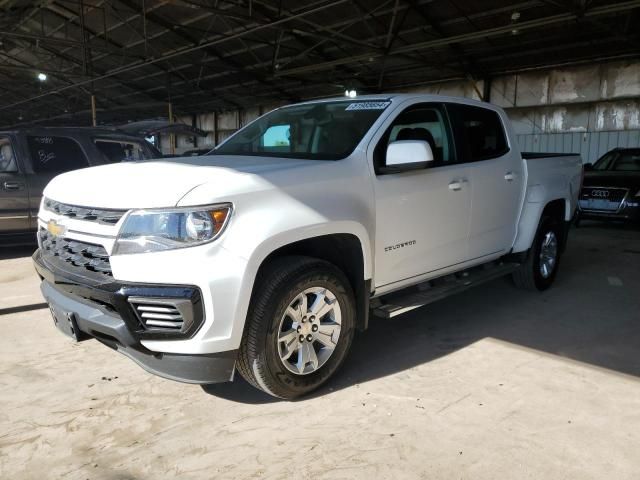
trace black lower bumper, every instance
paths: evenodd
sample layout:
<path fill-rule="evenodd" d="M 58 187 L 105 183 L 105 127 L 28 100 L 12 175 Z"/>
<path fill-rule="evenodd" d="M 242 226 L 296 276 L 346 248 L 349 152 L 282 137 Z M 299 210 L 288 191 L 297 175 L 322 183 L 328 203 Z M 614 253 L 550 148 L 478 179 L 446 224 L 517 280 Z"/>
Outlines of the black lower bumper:
<path fill-rule="evenodd" d="M 57 327 L 64 333 L 78 341 L 94 338 L 109 347 L 129 357 L 146 370 L 162 377 L 187 383 L 208 384 L 232 380 L 237 350 L 210 354 L 184 354 L 162 353 L 149 350 L 142 345 L 140 335 L 111 305 L 96 298 L 113 295 L 113 286 L 96 287 L 79 284 L 63 277 L 49 269 L 37 251 L 34 255 L 34 261 L 37 271 L 42 278 L 41 290 L 52 312 Z"/>

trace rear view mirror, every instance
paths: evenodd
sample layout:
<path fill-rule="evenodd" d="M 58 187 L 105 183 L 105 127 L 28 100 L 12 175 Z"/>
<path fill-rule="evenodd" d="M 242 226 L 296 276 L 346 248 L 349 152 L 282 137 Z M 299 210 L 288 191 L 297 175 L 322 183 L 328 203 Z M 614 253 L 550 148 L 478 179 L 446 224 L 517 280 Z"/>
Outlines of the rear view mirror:
<path fill-rule="evenodd" d="M 419 140 L 402 140 L 389 143 L 387 148 L 385 165 L 381 170 L 386 173 L 426 168 L 430 162 L 434 160 L 433 152 L 428 142 Z"/>
<path fill-rule="evenodd" d="M 592 163 L 585 163 L 583 167 L 584 171 L 592 171 L 594 168 Z"/>

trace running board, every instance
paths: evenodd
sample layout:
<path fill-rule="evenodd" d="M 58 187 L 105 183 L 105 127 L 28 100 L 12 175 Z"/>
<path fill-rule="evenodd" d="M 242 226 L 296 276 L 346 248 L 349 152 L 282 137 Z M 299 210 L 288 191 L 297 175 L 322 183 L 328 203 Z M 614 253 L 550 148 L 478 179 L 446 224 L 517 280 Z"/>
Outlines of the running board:
<path fill-rule="evenodd" d="M 378 305 L 372 308 L 375 316 L 386 318 L 391 318 L 408 312 L 485 282 L 510 274 L 521 265 L 517 263 L 490 263 L 454 274 L 449 275 L 425 282 L 401 291 L 388 294 L 378 298 Z"/>

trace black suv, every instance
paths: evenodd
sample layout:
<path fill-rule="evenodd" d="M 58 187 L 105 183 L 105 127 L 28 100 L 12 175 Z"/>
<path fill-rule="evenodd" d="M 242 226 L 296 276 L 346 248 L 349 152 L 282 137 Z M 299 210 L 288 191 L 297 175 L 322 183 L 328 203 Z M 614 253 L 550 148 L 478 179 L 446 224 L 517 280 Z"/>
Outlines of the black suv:
<path fill-rule="evenodd" d="M 19 130 L 0 131 L 0 244 L 21 243 L 35 238 L 34 233 L 37 227 L 37 215 L 44 187 L 56 175 L 68 171 L 96 165 L 161 157 L 161 153 L 147 141 L 140 137 L 127 134 L 116 129 L 87 127 L 39 127 Z"/>

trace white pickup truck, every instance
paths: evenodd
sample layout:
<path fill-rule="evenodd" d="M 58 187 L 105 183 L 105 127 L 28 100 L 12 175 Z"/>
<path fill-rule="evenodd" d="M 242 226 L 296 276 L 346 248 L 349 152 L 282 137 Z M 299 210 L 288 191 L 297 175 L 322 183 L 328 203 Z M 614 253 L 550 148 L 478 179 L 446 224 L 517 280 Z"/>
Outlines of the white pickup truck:
<path fill-rule="evenodd" d="M 39 213 L 38 249 L 33 258 L 57 328 L 78 341 L 92 337 L 133 359 L 148 371 L 175 380 L 201 384 L 232 380 L 236 369 L 248 382 L 274 396 L 289 399 L 306 394 L 326 381 L 344 361 L 356 330 L 366 330 L 370 313 L 389 318 L 498 276 L 511 274 L 516 285 L 544 291 L 554 281 L 583 178 L 579 155 L 520 155 L 506 113 L 492 105 L 459 98 L 403 94 L 314 101 L 280 108 L 247 125 L 206 156 L 107 165 L 65 173 L 52 180 L 46 188 Z"/>

